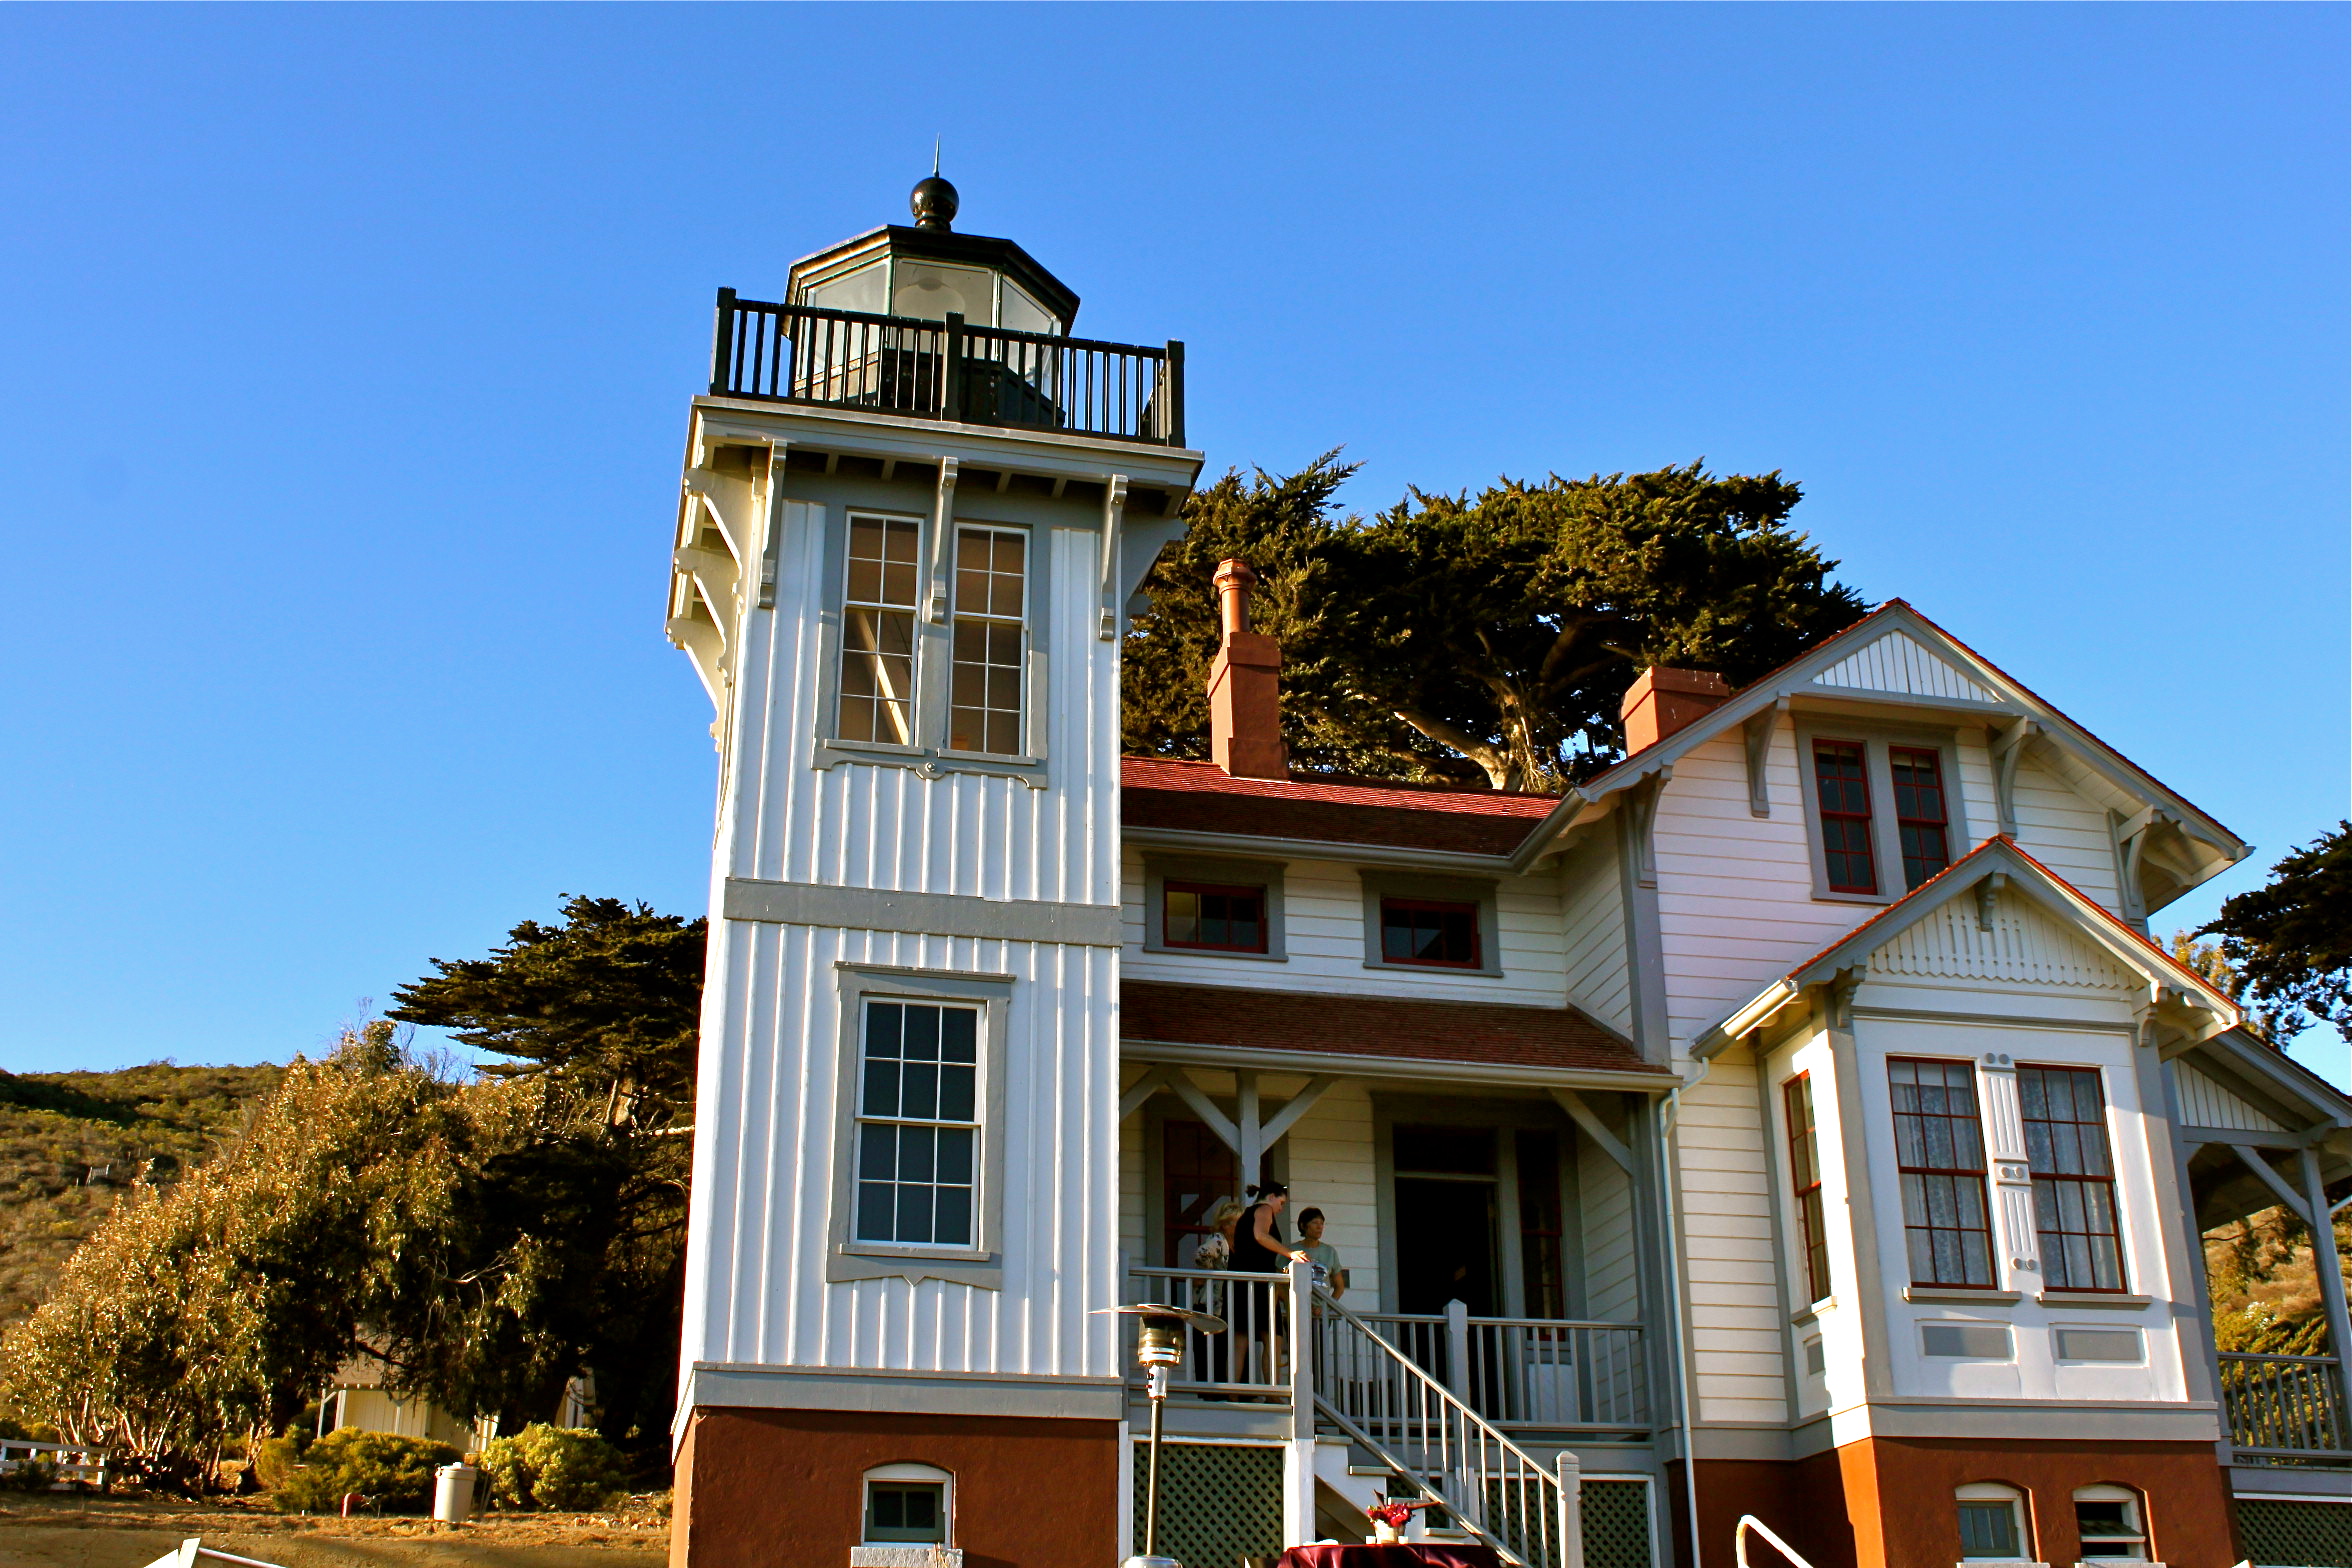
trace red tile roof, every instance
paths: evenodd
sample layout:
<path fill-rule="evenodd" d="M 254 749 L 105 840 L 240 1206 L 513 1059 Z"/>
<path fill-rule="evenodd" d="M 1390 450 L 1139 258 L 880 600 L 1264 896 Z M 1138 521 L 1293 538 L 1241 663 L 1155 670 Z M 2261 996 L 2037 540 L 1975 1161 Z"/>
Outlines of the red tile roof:
<path fill-rule="evenodd" d="M 1126 979 L 1122 985 L 1122 1036 L 1131 1040 L 1366 1057 L 1389 1057 L 1548 1068 L 1665 1074 L 1665 1069 L 1643 1062 L 1628 1043 L 1574 1009 L 1253 989 Z"/>
<path fill-rule="evenodd" d="M 1160 829 L 1508 856 L 1558 804 L 1557 797 L 1371 780 L 1267 780 L 1229 777 L 1213 763 L 1138 757 L 1123 758 L 1123 822 L 1128 828 Z"/>

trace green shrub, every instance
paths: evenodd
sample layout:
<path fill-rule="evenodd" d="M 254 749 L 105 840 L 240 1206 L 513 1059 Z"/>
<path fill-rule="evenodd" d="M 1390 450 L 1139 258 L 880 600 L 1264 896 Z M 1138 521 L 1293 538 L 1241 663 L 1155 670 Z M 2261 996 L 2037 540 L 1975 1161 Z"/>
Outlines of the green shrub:
<path fill-rule="evenodd" d="M 302 1449 L 299 1464 L 273 1491 L 273 1501 L 281 1512 L 337 1513 L 342 1496 L 355 1492 L 368 1498 L 370 1507 L 383 1512 L 421 1512 L 432 1499 L 435 1467 L 457 1461 L 460 1453 L 448 1444 L 407 1436 L 341 1427 Z"/>
<path fill-rule="evenodd" d="M 493 1439 L 482 1453 L 482 1467 L 490 1479 L 494 1499 L 507 1507 L 575 1511 L 595 1509 L 626 1487 L 626 1467 L 620 1452 L 593 1430 L 559 1428 L 536 1422 L 514 1435 Z"/>
<path fill-rule="evenodd" d="M 18 1463 L 8 1474 L 0 1477 L 0 1484 L 16 1490 L 28 1492 L 45 1492 L 55 1484 L 59 1476 L 58 1467 L 52 1462 L 39 1459 L 28 1459 Z"/>
<path fill-rule="evenodd" d="M 255 1444 L 252 1456 L 252 1473 L 255 1481 L 263 1490 L 274 1491 L 287 1483 L 294 1474 L 312 1438 L 300 1426 L 290 1426 L 279 1436 Z"/>

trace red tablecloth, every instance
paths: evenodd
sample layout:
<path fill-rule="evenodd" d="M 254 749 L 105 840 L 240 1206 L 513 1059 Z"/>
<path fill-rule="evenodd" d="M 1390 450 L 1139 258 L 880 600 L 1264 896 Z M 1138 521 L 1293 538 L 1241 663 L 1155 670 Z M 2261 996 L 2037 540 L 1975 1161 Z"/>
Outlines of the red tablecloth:
<path fill-rule="evenodd" d="M 1485 1545 L 1424 1542 L 1392 1545 L 1306 1545 L 1289 1548 L 1278 1561 L 1277 1568 L 1500 1568 L 1500 1558 L 1494 1549 Z"/>

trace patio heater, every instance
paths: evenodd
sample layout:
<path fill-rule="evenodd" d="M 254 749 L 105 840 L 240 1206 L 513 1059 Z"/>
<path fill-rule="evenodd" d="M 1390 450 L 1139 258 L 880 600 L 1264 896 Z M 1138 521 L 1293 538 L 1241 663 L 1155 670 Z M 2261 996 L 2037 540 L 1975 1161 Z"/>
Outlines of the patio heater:
<path fill-rule="evenodd" d="M 1156 1555 L 1156 1527 L 1163 1414 L 1172 1367 L 1182 1364 L 1187 1326 L 1207 1335 L 1225 1332 L 1226 1322 L 1214 1315 L 1171 1305 L 1143 1303 L 1096 1310 L 1139 1318 L 1136 1363 L 1144 1370 L 1151 1413 L 1142 1554 L 1127 1558 L 1121 1568 L 1180 1568 L 1175 1559 Z"/>

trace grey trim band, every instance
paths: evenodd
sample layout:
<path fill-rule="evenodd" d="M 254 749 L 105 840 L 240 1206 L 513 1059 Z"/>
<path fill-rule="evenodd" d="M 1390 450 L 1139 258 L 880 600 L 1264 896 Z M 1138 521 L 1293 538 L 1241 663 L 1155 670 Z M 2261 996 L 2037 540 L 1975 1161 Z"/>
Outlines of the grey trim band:
<path fill-rule="evenodd" d="M 1026 900 L 993 900 L 970 896 L 869 889 L 792 882 L 728 878 L 721 909 L 726 919 L 846 929 L 922 933 L 942 936 L 1117 948 L 1122 945 L 1121 909 L 1117 906 Z"/>
<path fill-rule="evenodd" d="M 1125 1413 L 1125 1388 L 1117 1379 L 971 1373 L 925 1373 L 843 1368 L 792 1368 L 734 1364 L 695 1363 L 681 1392 L 681 1411 L 721 1407 L 1072 1418 L 1118 1421 Z"/>

